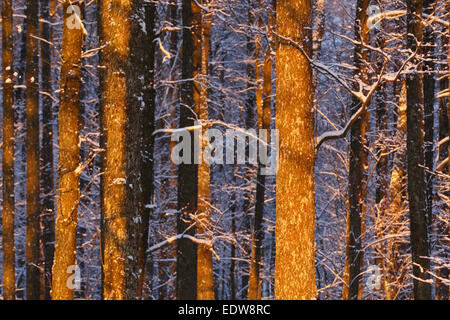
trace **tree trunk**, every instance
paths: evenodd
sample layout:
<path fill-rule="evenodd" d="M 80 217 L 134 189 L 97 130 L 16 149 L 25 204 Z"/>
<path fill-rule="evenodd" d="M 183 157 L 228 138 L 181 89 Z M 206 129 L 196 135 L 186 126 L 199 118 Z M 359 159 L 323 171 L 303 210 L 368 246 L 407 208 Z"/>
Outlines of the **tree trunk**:
<path fill-rule="evenodd" d="M 424 43 L 427 44 L 423 46 L 425 60 L 424 65 L 423 87 L 424 93 L 424 127 L 425 131 L 424 138 L 424 155 L 425 175 L 426 197 L 426 209 L 428 232 L 431 233 L 432 220 L 433 198 L 433 175 L 434 141 L 434 108 L 435 94 L 434 57 L 434 49 L 435 35 L 433 35 L 433 29 L 430 25 L 424 28 Z M 432 15 L 435 9 L 435 0 L 424 0 L 423 5 L 425 14 Z"/>
<path fill-rule="evenodd" d="M 14 224 L 14 210 L 15 206 L 14 187 L 14 143 L 15 139 L 14 128 L 14 94 L 13 55 L 13 19 L 12 0 L 3 0 L 2 5 L 2 64 L 3 98 L 3 156 L 2 160 L 3 182 L 3 197 L 2 228 L 3 250 L 3 298 L 6 300 L 15 300 L 15 257 Z"/>
<path fill-rule="evenodd" d="M 48 43 L 41 42 L 41 69 L 42 89 L 43 93 L 42 98 L 42 137 L 41 150 L 42 158 L 41 181 L 41 189 L 43 193 L 42 205 L 41 205 L 43 232 L 42 238 L 44 258 L 44 272 L 43 281 L 44 299 L 49 301 L 52 279 L 52 274 L 51 269 L 53 264 L 54 252 L 55 230 L 55 213 L 53 171 L 53 101 L 51 95 L 53 94 L 52 87 L 51 65 L 52 63 L 52 52 Z M 50 8 L 54 11 L 54 0 L 40 0 L 40 16 L 43 21 L 41 23 L 41 38 L 51 42 L 52 36 L 50 22 L 54 20 L 50 13 Z"/>
<path fill-rule="evenodd" d="M 26 243 L 26 296 L 28 300 L 40 300 L 40 277 L 41 275 L 39 267 L 40 263 L 40 209 L 39 196 L 40 192 L 39 181 L 39 170 L 40 164 L 39 149 L 39 62 L 38 41 L 36 37 L 39 37 L 38 10 L 39 1 L 29 0 L 25 11 L 27 32 L 26 45 L 26 152 L 27 156 L 26 205 L 27 214 Z"/>
<path fill-rule="evenodd" d="M 276 202 L 276 240 L 275 299 L 314 299 L 317 293 L 315 279 L 315 257 L 314 234 L 315 226 L 314 141 L 314 127 L 312 71 L 308 61 L 298 49 L 294 48 L 288 40 L 280 39 L 279 45 L 277 49 L 277 98 L 276 125 L 279 131 L 280 139 L 279 154 L 279 167 L 277 179 Z M 312 4 L 310 0 L 278 0 L 277 7 L 278 34 L 293 40 L 310 56 L 312 52 Z"/>
<path fill-rule="evenodd" d="M 101 53 L 101 64 L 105 69 L 101 76 L 102 95 L 101 99 L 103 135 L 105 151 L 103 166 L 103 219 L 102 223 L 103 241 L 103 295 L 105 300 L 121 300 L 136 299 L 138 295 L 138 260 L 139 222 L 142 218 L 141 176 L 141 107 L 144 72 L 144 52 L 146 44 L 144 32 L 141 28 L 145 21 L 141 0 L 126 1 L 106 0 L 100 4 L 100 35 L 101 43 L 106 46 Z"/>
<path fill-rule="evenodd" d="M 410 224 L 412 256 L 414 281 L 414 298 L 418 300 L 431 299 L 431 285 L 425 282 L 429 277 L 428 272 L 430 268 L 428 234 L 428 222 L 426 214 L 425 197 L 425 176 L 423 167 L 424 163 L 423 112 L 423 86 L 422 77 L 419 72 L 421 69 L 416 58 L 415 62 L 417 65 L 418 72 L 409 73 L 406 80 L 407 88 L 407 147 L 408 169 L 408 187 L 410 210 Z M 417 48 L 417 43 L 423 42 L 422 23 L 422 0 L 407 0 L 407 40 L 408 48 L 413 52 L 417 51 L 421 52 L 420 48 Z"/>
<path fill-rule="evenodd" d="M 319 60 L 321 55 L 322 43 L 323 36 L 325 29 L 325 0 L 315 0 L 314 13 L 313 36 L 313 56 L 315 60 Z M 314 86 L 316 83 L 317 79 L 314 79 Z"/>
<path fill-rule="evenodd" d="M 80 4 L 75 2 L 74 7 L 66 1 L 63 7 L 63 27 L 62 56 L 64 60 L 61 70 L 59 120 L 59 162 L 58 166 L 59 176 L 58 196 L 57 200 L 56 239 L 53 273 L 53 282 L 51 295 L 53 300 L 72 300 L 74 293 L 73 286 L 68 285 L 70 267 L 76 265 L 76 240 L 79 202 L 80 198 L 79 185 L 80 165 L 79 128 L 79 115 L 80 101 L 79 94 L 81 87 L 81 53 L 83 41 L 83 35 L 80 28 L 70 28 L 69 25 L 75 6 Z"/>
<path fill-rule="evenodd" d="M 389 187 L 390 202 L 387 211 L 387 218 L 384 219 L 385 223 L 381 227 L 385 232 L 386 235 L 396 235 L 406 233 L 405 226 L 407 218 L 405 213 L 408 211 L 407 204 L 406 182 L 407 178 L 406 173 L 406 152 L 405 148 L 406 140 L 406 80 L 401 81 L 401 89 L 398 93 L 399 96 L 396 139 L 398 149 L 394 155 L 392 172 Z M 402 256 L 406 254 L 406 250 L 405 241 L 396 237 L 383 242 L 385 257 L 388 261 L 382 265 L 385 266 L 384 274 L 385 296 L 387 300 L 393 300 L 397 298 L 401 290 L 405 277 L 404 277 L 407 264 L 402 260 Z"/>
<path fill-rule="evenodd" d="M 359 118 L 351 128 L 350 137 L 349 189 L 349 203 L 347 245 L 346 265 L 347 281 L 343 291 L 343 299 L 353 300 L 362 298 L 362 287 L 360 283 L 363 258 L 363 253 L 361 249 L 362 235 L 362 217 L 365 212 L 365 201 L 367 182 L 367 174 L 365 171 L 368 162 L 366 149 L 367 141 L 366 133 L 369 126 L 369 113 L 367 112 Z M 369 44 L 369 30 L 367 26 L 367 9 L 369 4 L 369 0 L 358 0 L 355 24 L 355 38 L 365 44 Z M 367 71 L 364 62 L 367 58 L 367 50 L 361 45 L 356 45 L 354 54 L 355 76 L 363 82 L 367 82 Z M 360 103 L 354 96 L 351 109 L 353 115 L 360 107 Z M 362 84 L 358 83 L 354 85 L 359 86 Z"/>
<path fill-rule="evenodd" d="M 250 271 L 248 297 L 249 300 L 260 300 L 262 295 L 261 290 L 261 278 L 260 274 L 262 253 L 262 244 L 264 233 L 262 226 L 264 211 L 266 180 L 264 175 L 260 173 L 263 167 L 259 162 L 258 167 L 255 206 L 255 214 L 253 223 L 252 242 L 252 252 L 250 264 Z M 270 137 L 271 107 L 272 83 L 272 69 L 273 67 L 271 51 L 271 44 L 269 43 L 266 49 L 262 71 L 257 67 L 257 77 L 262 77 L 262 87 L 258 84 L 261 82 L 257 80 L 258 86 L 257 90 L 262 92 L 257 93 L 257 118 L 258 130 L 262 129 L 267 130 L 267 137 Z M 256 57 L 256 65 L 260 65 L 260 60 L 258 54 Z M 273 20 L 272 16 L 269 16 L 269 24 L 272 25 Z M 269 144 L 269 138 L 265 141 Z M 261 46 L 257 42 L 257 47 Z M 256 50 L 257 53 L 261 50 Z"/>
<path fill-rule="evenodd" d="M 148 48 L 145 52 L 144 62 L 145 66 L 144 101 L 143 122 L 142 151 L 142 169 L 143 205 L 142 223 L 140 227 L 140 231 L 139 258 L 138 262 L 139 266 L 139 274 L 138 291 L 139 299 L 143 298 L 143 287 L 146 271 L 146 266 L 149 230 L 149 223 L 152 211 L 154 192 L 154 142 L 153 133 L 155 129 L 155 96 L 156 94 L 154 85 L 155 53 L 155 30 L 154 32 L 156 9 L 155 4 L 152 3 L 145 6 L 146 44 L 148 44 Z"/>
<path fill-rule="evenodd" d="M 208 88 L 210 40 L 211 25 L 210 16 L 207 12 L 202 12 L 201 32 L 201 60 L 201 81 L 199 103 L 196 107 L 200 121 L 208 121 Z M 211 238 L 208 233 L 211 217 L 210 188 L 210 164 L 201 159 L 198 169 L 198 213 L 197 217 L 198 229 L 198 234 L 203 235 L 207 238 Z M 197 249 L 197 300 L 214 300 L 213 262 L 211 250 L 205 246 L 199 245 Z M 208 146 L 208 139 L 202 136 L 201 140 L 204 148 Z M 207 124 L 203 126 L 204 134 L 209 127 Z M 203 5 L 207 7 L 209 0 L 203 0 Z"/>
<path fill-rule="evenodd" d="M 191 79 L 196 77 L 201 71 L 202 64 L 201 47 L 201 10 L 197 5 L 194 0 L 183 0 L 182 18 L 183 22 L 183 38 L 182 61 L 182 79 Z M 195 235 L 195 227 L 188 229 L 193 223 L 190 216 L 195 215 L 197 211 L 198 179 L 198 167 L 194 164 L 180 164 L 178 174 L 179 178 L 178 183 L 178 204 L 177 231 L 178 234 L 185 232 L 188 228 L 187 234 L 191 235 Z M 193 242 L 187 239 L 182 239 L 177 242 L 178 247 L 177 262 L 177 276 L 176 295 L 178 300 L 196 300 L 197 288 L 197 247 Z M 194 109 L 198 105 L 200 88 L 198 83 L 191 81 L 185 81 L 181 86 L 180 123 L 180 128 L 192 126 L 196 117 Z M 192 147 L 191 156 L 191 163 L 193 163 L 194 157 L 194 151 Z M 194 145 L 194 139 L 191 139 L 191 145 Z"/>

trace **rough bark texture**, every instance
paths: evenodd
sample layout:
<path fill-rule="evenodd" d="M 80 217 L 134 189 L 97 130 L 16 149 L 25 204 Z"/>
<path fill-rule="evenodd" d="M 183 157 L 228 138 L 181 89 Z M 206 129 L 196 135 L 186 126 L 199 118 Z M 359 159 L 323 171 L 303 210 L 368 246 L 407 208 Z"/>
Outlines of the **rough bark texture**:
<path fill-rule="evenodd" d="M 199 103 L 196 107 L 200 121 L 208 121 L 208 83 L 207 79 L 209 74 L 209 63 L 210 41 L 211 23 L 209 14 L 202 10 L 201 46 L 201 85 L 200 90 Z M 197 201 L 198 205 L 197 224 L 198 222 L 198 234 L 202 235 L 206 238 L 209 238 L 208 232 L 211 218 L 210 179 L 210 165 L 204 160 L 198 165 L 198 197 Z M 212 253 L 209 247 L 199 245 L 197 249 L 197 300 L 214 300 L 214 290 Z M 208 139 L 202 139 L 203 148 L 208 146 Z M 206 7 L 209 1 L 203 0 L 202 4 Z M 210 127 L 207 125 L 202 127 L 205 132 Z"/>
<path fill-rule="evenodd" d="M 182 16 L 183 26 L 187 26 L 183 30 L 182 69 L 182 79 L 191 79 L 197 76 L 201 71 L 201 9 L 196 5 L 194 0 L 183 0 Z M 185 232 L 192 225 L 191 215 L 195 215 L 197 210 L 198 178 L 198 167 L 194 164 L 180 164 L 178 174 L 179 178 L 178 183 L 178 207 L 177 230 L 178 234 Z M 196 255 L 197 249 L 195 244 L 192 241 L 185 239 L 178 241 L 176 292 L 177 299 L 181 300 L 190 299 L 196 299 L 197 273 L 197 259 Z M 191 81 L 185 81 L 181 87 L 180 122 L 180 128 L 192 126 L 196 117 L 193 111 L 199 100 L 200 87 L 198 83 Z M 195 228 L 191 227 L 186 234 L 195 235 Z M 191 157 L 193 163 L 194 154 L 192 149 Z M 190 143 L 193 147 L 193 138 Z"/>
<path fill-rule="evenodd" d="M 3 102 L 3 158 L 2 162 L 3 180 L 2 236 L 3 244 L 3 298 L 6 300 L 15 300 L 15 262 L 14 229 L 14 210 L 15 206 L 14 187 L 14 97 L 13 57 L 13 19 L 12 0 L 3 0 L 2 5 L 2 68 Z"/>
<path fill-rule="evenodd" d="M 428 232 L 431 233 L 432 220 L 433 198 L 433 180 L 434 136 L 434 112 L 435 90 L 434 61 L 433 63 L 434 53 L 434 48 L 435 36 L 433 33 L 433 29 L 430 25 L 424 28 L 424 43 L 426 44 L 423 49 L 425 58 L 424 67 L 423 85 L 424 95 L 424 128 L 425 132 L 424 137 L 424 161 L 425 169 L 426 199 L 426 208 Z M 424 13 L 429 15 L 433 14 L 435 7 L 435 0 L 424 0 L 423 3 L 424 9 Z"/>
<path fill-rule="evenodd" d="M 26 149 L 27 159 L 26 200 L 27 204 L 26 208 L 27 214 L 26 239 L 26 296 L 28 300 L 38 300 L 40 297 L 40 288 L 41 276 L 39 267 L 40 261 L 40 205 L 39 196 L 40 192 L 39 173 L 40 169 L 39 146 L 39 64 L 38 41 L 36 37 L 39 37 L 38 8 L 39 2 L 34 0 L 29 0 L 25 11 L 26 19 L 27 36 L 26 41 Z"/>
<path fill-rule="evenodd" d="M 81 29 L 70 29 L 66 23 L 71 15 L 68 11 L 70 4 L 65 2 L 63 8 L 64 14 L 63 18 L 64 24 L 63 29 L 62 52 L 63 62 L 61 70 L 60 88 L 61 86 L 59 113 L 59 161 L 58 165 L 59 179 L 57 203 L 56 236 L 54 263 L 52 271 L 53 275 L 52 290 L 51 295 L 53 300 L 73 300 L 74 288 L 68 285 L 68 280 L 71 275 L 68 271 L 69 267 L 76 265 L 76 242 L 78 211 L 80 197 L 79 184 L 80 149 L 79 144 L 79 115 L 80 101 L 79 94 L 81 86 L 81 71 L 79 67 L 81 63 L 81 53 L 83 41 L 83 35 Z"/>
<path fill-rule="evenodd" d="M 286 40 L 280 39 L 277 51 L 277 99 L 276 126 L 279 130 L 280 140 L 279 152 L 280 156 L 276 195 L 277 199 L 276 208 L 277 216 L 276 225 L 275 299 L 312 299 L 316 297 L 314 241 L 315 220 L 314 149 L 314 130 L 312 70 L 307 59 Z M 281 36 L 289 38 L 298 43 L 309 56 L 312 52 L 311 36 L 312 16 L 312 4 L 310 0 L 278 0 L 277 5 L 277 12 L 278 32 Z"/>
<path fill-rule="evenodd" d="M 423 110 L 423 85 L 421 73 L 413 72 L 408 74 L 406 81 L 407 89 L 407 146 L 408 168 L 408 187 L 410 210 L 410 224 L 412 256 L 414 281 L 414 298 L 419 300 L 424 299 L 431 299 L 431 285 L 421 280 L 426 280 L 430 277 L 427 273 L 430 267 L 429 253 L 428 232 L 425 202 L 425 175 L 423 167 L 424 163 Z M 417 42 L 423 42 L 423 35 L 421 22 L 422 10 L 422 4 L 421 0 L 407 0 L 407 42 L 409 50 L 421 52 L 420 48 L 417 48 Z M 420 72 L 420 64 L 417 67 Z"/>
<path fill-rule="evenodd" d="M 54 198 L 55 194 L 53 178 L 53 99 L 48 95 L 53 95 L 51 83 L 52 79 L 51 73 L 52 53 L 49 43 L 41 42 L 41 65 L 42 95 L 42 131 L 41 154 L 42 167 L 41 172 L 41 190 L 43 193 L 41 205 L 43 233 L 42 240 L 44 259 L 44 263 L 43 288 L 44 294 L 43 298 L 46 300 L 50 299 L 50 294 L 52 279 L 52 274 L 51 269 L 53 264 L 54 252 L 55 230 L 55 207 Z M 54 21 L 50 14 L 50 8 L 54 11 L 55 0 L 40 0 L 40 17 L 45 21 Z M 52 42 L 51 24 L 41 21 L 41 38 Z"/>
<path fill-rule="evenodd" d="M 325 29 L 325 0 L 315 0 L 314 14 L 313 37 L 313 56 L 315 60 L 319 60 L 321 55 L 322 44 L 322 40 Z M 314 78 L 314 82 L 318 81 Z"/>
<path fill-rule="evenodd" d="M 142 223 L 140 227 L 139 255 L 138 261 L 139 269 L 138 292 L 139 298 L 142 298 L 142 291 L 145 278 L 146 270 L 147 255 L 146 251 L 148 247 L 149 225 L 150 218 L 152 211 L 154 192 L 154 140 L 153 133 L 155 129 L 155 93 L 154 80 L 155 58 L 155 30 L 154 32 L 155 23 L 156 9 L 155 4 L 152 3 L 145 6 L 145 15 L 146 37 L 147 50 L 145 51 L 144 64 L 145 75 L 144 82 L 144 104 L 142 129 L 143 133 L 142 140 L 142 190 L 143 204 Z"/>
<path fill-rule="evenodd" d="M 100 7 L 101 43 L 106 46 L 101 53 L 101 65 L 106 67 L 101 76 L 102 95 L 101 99 L 105 157 L 103 165 L 103 219 L 102 223 L 103 241 L 103 293 L 104 299 L 111 300 L 136 299 L 138 286 L 138 249 L 140 221 L 142 217 L 141 181 L 140 177 L 141 169 L 141 94 L 144 76 L 143 63 L 145 44 L 142 27 L 144 20 L 141 0 L 108 0 L 102 2 Z"/>
<path fill-rule="evenodd" d="M 347 244 L 346 265 L 346 285 L 344 285 L 343 296 L 344 299 L 361 299 L 362 295 L 362 288 L 360 284 L 361 270 L 363 258 L 361 247 L 362 235 L 362 217 L 365 212 L 365 199 L 367 182 L 367 178 L 365 170 L 367 166 L 367 152 L 366 148 L 367 142 L 366 134 L 369 124 L 369 113 L 365 112 L 355 123 L 351 128 L 350 137 L 349 186 L 349 203 Z M 355 38 L 368 45 L 369 37 L 369 31 L 367 25 L 367 9 L 369 4 L 369 0 L 358 0 L 355 24 Z M 363 62 L 367 59 L 367 50 L 361 45 L 356 45 L 354 55 L 354 65 L 356 69 L 355 76 L 363 82 L 367 82 L 367 71 Z M 360 103 L 354 96 L 353 98 L 351 110 L 354 114 L 360 107 Z M 356 84 L 357 87 L 361 84 Z"/>

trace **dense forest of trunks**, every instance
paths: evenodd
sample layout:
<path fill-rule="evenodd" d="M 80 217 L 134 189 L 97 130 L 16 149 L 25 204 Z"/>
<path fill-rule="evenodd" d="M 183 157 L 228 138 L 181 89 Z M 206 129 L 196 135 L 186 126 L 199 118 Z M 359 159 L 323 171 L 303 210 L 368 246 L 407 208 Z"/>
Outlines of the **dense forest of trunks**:
<path fill-rule="evenodd" d="M 450 238 L 449 113 L 449 0 L 77 0 L 1 0 L 1 118 L 2 124 L 0 297 L 5 300 L 140 299 L 176 299 L 221 300 L 386 299 L 449 300 Z"/>

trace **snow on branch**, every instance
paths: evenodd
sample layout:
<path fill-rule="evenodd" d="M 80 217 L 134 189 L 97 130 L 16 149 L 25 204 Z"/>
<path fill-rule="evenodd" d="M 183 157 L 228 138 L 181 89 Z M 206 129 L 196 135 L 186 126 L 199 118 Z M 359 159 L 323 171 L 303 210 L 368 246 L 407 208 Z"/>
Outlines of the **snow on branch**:
<path fill-rule="evenodd" d="M 341 139 L 345 137 L 352 126 L 366 111 L 369 102 L 372 96 L 382 82 L 395 82 L 399 77 L 406 66 L 417 54 L 417 50 L 409 56 L 395 74 L 395 75 L 388 74 L 384 74 L 386 66 L 389 61 L 385 60 L 382 70 L 376 82 L 372 86 L 367 95 L 365 96 L 361 93 L 362 97 L 356 96 L 361 102 L 361 107 L 353 115 L 343 129 L 334 131 L 329 131 L 324 133 L 320 136 L 316 138 L 316 155 L 320 147 L 323 143 L 329 140 Z"/>
<path fill-rule="evenodd" d="M 147 249 L 147 254 L 154 252 L 166 246 L 170 245 L 179 240 L 183 239 L 187 239 L 199 245 L 201 245 L 209 249 L 215 256 L 218 261 L 220 261 L 220 258 L 214 250 L 213 247 L 213 242 L 210 240 L 196 238 L 196 237 L 189 235 L 183 233 L 175 236 L 173 236 Z"/>

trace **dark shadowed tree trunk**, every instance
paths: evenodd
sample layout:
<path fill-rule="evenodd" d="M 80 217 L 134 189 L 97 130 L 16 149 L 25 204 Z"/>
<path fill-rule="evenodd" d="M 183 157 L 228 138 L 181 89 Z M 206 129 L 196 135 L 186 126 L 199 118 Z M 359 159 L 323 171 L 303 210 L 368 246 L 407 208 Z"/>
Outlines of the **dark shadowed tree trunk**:
<path fill-rule="evenodd" d="M 40 196 L 39 171 L 40 166 L 39 149 L 39 61 L 38 42 L 37 38 L 39 35 L 38 8 L 39 2 L 35 0 L 29 0 L 25 11 L 27 32 L 26 43 L 26 141 L 27 166 L 26 195 L 27 203 L 26 207 L 27 213 L 26 244 L 26 296 L 28 300 L 40 300 L 40 293 L 41 274 L 39 269 L 40 261 Z"/>
<path fill-rule="evenodd" d="M 201 10 L 194 0 L 183 0 L 182 17 L 184 27 L 183 32 L 182 67 L 182 79 L 191 79 L 200 74 L 202 61 L 201 56 Z M 195 235 L 195 228 L 191 227 L 192 221 L 190 215 L 195 215 L 197 210 L 198 178 L 198 166 L 194 164 L 180 164 L 178 174 L 179 178 L 178 183 L 178 207 L 177 230 L 178 234 L 185 232 L 189 228 L 186 234 Z M 196 299 L 197 289 L 197 247 L 193 242 L 187 239 L 182 239 L 177 242 L 178 246 L 177 263 L 177 276 L 176 295 L 178 300 L 192 299 Z M 180 128 L 192 126 L 196 117 L 194 110 L 199 101 L 199 95 L 200 89 L 199 84 L 192 81 L 185 81 L 180 88 L 181 99 L 180 110 Z M 192 147 L 191 156 L 191 163 L 193 163 L 194 157 L 194 151 Z M 191 146 L 195 145 L 192 138 Z"/>
<path fill-rule="evenodd" d="M 429 277 L 428 272 L 430 268 L 428 234 L 428 222 L 426 212 L 426 193 L 425 174 L 423 166 L 424 162 L 423 111 L 423 88 L 422 75 L 418 72 L 412 72 L 407 75 L 406 81 L 407 89 L 407 143 L 408 173 L 408 187 L 410 210 L 410 221 L 411 243 L 414 281 L 414 298 L 418 300 L 431 299 L 431 285 L 425 282 Z M 407 44 L 409 49 L 413 52 L 417 51 L 422 52 L 416 45 L 423 41 L 422 23 L 422 4 L 421 0 L 407 0 Z M 419 64 L 417 68 L 420 72 L 421 68 Z M 413 62 L 418 63 L 417 58 Z"/>
<path fill-rule="evenodd" d="M 49 300 L 52 280 L 52 274 L 51 269 L 53 264 L 55 233 L 55 207 L 54 198 L 55 194 L 53 178 L 53 120 L 52 79 L 51 73 L 52 53 L 49 43 L 41 41 L 41 57 L 42 105 L 42 131 L 41 154 L 42 167 L 41 172 L 41 192 L 43 193 L 41 202 L 42 222 L 43 228 L 42 241 L 44 257 L 44 270 L 43 281 L 44 299 Z M 52 41 L 52 35 L 50 21 L 54 21 L 50 14 L 50 8 L 54 11 L 54 0 L 40 0 L 40 18 L 44 21 L 41 21 L 41 38 L 50 42 Z"/>
<path fill-rule="evenodd" d="M 424 161 L 425 169 L 426 199 L 426 208 L 428 232 L 431 233 L 433 201 L 433 172 L 434 142 L 434 112 L 435 90 L 435 81 L 434 70 L 435 66 L 433 60 L 435 58 L 434 53 L 434 44 L 436 35 L 433 34 L 433 28 L 430 26 L 426 26 L 423 31 L 424 42 L 425 44 L 423 48 L 425 61 L 424 66 L 423 86 L 424 94 Z M 423 5 L 424 14 L 432 15 L 435 10 L 435 0 L 424 0 Z"/>
<path fill-rule="evenodd" d="M 361 249 L 362 235 L 362 217 L 365 212 L 365 199 L 367 183 L 367 173 L 364 171 L 367 166 L 367 139 L 366 134 L 369 124 L 369 115 L 368 111 L 359 118 L 351 128 L 350 137 L 349 188 L 349 203 L 347 244 L 346 267 L 346 284 L 344 285 L 343 298 L 351 300 L 362 298 L 362 287 L 360 282 L 363 253 Z M 369 44 L 369 31 L 367 25 L 367 9 L 369 4 L 369 0 L 358 0 L 355 24 L 355 38 L 365 44 Z M 367 50 L 361 45 L 356 45 L 354 55 L 355 76 L 362 82 L 367 82 L 367 71 L 365 65 L 365 61 L 367 58 Z M 360 101 L 353 97 L 351 112 L 354 113 L 360 108 Z M 362 84 L 357 82 L 354 86 L 358 87 Z"/>
<path fill-rule="evenodd" d="M 142 188 L 143 206 L 142 223 L 140 227 L 139 256 L 138 260 L 139 268 L 139 272 L 138 292 L 139 298 L 143 298 L 143 288 L 146 272 L 146 266 L 149 230 L 149 222 L 151 217 L 154 193 L 154 142 L 153 133 L 155 129 L 155 89 L 154 85 L 155 67 L 155 33 L 154 29 L 155 25 L 156 8 L 154 3 L 149 3 L 145 8 L 146 43 L 148 47 L 145 52 L 144 63 L 145 76 L 144 81 L 144 104 L 142 130 L 143 131 L 142 138 Z"/>
<path fill-rule="evenodd" d="M 261 299 L 261 271 L 262 243 L 264 235 L 263 227 L 264 205 L 265 201 L 266 177 L 262 173 L 263 165 L 260 161 L 258 165 L 255 206 L 255 213 L 253 221 L 252 240 L 252 249 L 250 267 L 248 298 L 250 300 L 256 300 Z M 272 76 L 272 69 L 273 67 L 271 49 L 271 43 L 268 43 L 264 55 L 264 61 L 261 69 L 261 63 L 260 59 L 261 47 L 260 39 L 257 39 L 256 59 L 257 91 L 257 129 L 260 130 L 262 129 L 267 130 L 267 137 L 266 142 L 269 144 L 271 115 Z M 272 25 L 274 17 L 269 9 L 269 25 Z M 258 26 L 261 26 L 261 21 L 262 17 L 258 17 Z"/>

